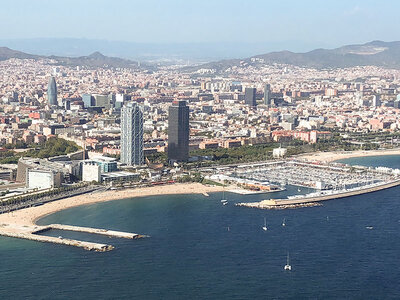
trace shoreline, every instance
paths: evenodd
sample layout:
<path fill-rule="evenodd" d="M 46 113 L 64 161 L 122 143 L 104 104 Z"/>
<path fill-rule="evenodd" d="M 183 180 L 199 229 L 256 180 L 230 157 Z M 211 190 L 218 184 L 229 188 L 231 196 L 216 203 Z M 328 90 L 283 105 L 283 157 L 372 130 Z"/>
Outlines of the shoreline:
<path fill-rule="evenodd" d="M 91 204 L 131 198 L 165 195 L 182 194 L 201 194 L 205 195 L 211 192 L 219 192 L 223 191 L 223 187 L 217 186 L 208 186 L 198 183 L 174 183 L 176 184 L 122 190 L 111 190 L 103 192 L 85 194 L 59 200 L 52 202 L 46 203 L 42 205 L 33 207 L 25 208 L 12 212 L 0 214 L 0 224 L 36 225 L 36 223 L 39 219 L 62 210 L 74 207 Z"/>
<path fill-rule="evenodd" d="M 131 198 L 162 195 L 185 194 L 201 194 L 206 195 L 211 192 L 221 192 L 225 189 L 220 186 L 208 186 L 198 183 L 174 183 L 176 184 L 121 190 L 111 190 L 103 192 L 92 193 L 75 196 L 47 203 L 40 206 L 26 208 L 7 213 L 0 214 L 0 224 L 36 225 L 36 223 L 39 219 L 62 210 L 74 207 L 91 204 Z M 379 150 L 368 150 L 348 151 L 324 152 L 308 153 L 297 156 L 297 158 L 304 159 L 311 161 L 332 162 L 337 160 L 358 157 L 393 155 L 400 155 L 400 148 L 395 149 Z"/>
<path fill-rule="evenodd" d="M 323 152 L 319 152 L 302 154 L 296 157 L 297 158 L 310 160 L 310 161 L 333 162 L 338 160 L 359 157 L 380 156 L 393 155 L 400 155 L 400 148 L 394 148 L 396 149 L 374 150 L 367 150 L 345 151 Z"/>

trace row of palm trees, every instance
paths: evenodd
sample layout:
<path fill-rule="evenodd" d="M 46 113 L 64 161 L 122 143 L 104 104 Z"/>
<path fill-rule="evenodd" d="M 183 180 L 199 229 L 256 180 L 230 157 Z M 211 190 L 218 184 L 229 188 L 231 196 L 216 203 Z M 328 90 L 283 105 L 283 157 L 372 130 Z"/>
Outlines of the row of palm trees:
<path fill-rule="evenodd" d="M 86 190 L 91 190 L 97 188 L 85 183 L 81 183 L 74 185 L 62 186 L 45 191 L 39 192 L 33 191 L 35 192 L 24 195 L 9 198 L 0 202 L 0 213 L 3 212 L 17 209 L 33 205 L 56 200 L 61 197 L 72 196 L 67 194 L 76 194 L 77 191 L 82 192 Z"/>

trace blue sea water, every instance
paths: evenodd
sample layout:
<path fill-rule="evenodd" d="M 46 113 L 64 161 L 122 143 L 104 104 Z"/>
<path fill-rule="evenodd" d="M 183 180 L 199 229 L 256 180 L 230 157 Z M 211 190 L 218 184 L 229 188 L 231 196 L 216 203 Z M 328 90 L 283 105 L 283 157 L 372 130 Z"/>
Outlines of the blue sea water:
<path fill-rule="evenodd" d="M 400 299 L 400 270 L 399 266 L 400 232 L 400 187 L 368 194 L 325 202 L 322 206 L 290 210 L 260 210 L 233 206 L 235 202 L 251 201 L 297 193 L 297 187 L 290 187 L 288 191 L 277 194 L 244 196 L 226 193 L 229 203 L 226 207 L 220 204 L 221 193 L 215 193 L 207 197 L 200 195 L 165 195 L 115 201 L 71 208 L 40 219 L 39 224 L 60 223 L 103 228 L 147 234 L 151 237 L 138 240 L 116 239 L 81 233 L 52 231 L 48 234 L 113 244 L 117 249 L 103 253 L 88 252 L 79 248 L 0 237 L 0 299 Z M 384 165 L 400 169 L 400 157 L 349 158 L 348 163 L 370 165 Z M 292 271 L 283 271 L 288 250 L 290 254 Z M 268 231 L 262 231 L 265 216 L 267 220 Z M 286 227 L 281 227 L 282 219 L 286 217 Z"/>

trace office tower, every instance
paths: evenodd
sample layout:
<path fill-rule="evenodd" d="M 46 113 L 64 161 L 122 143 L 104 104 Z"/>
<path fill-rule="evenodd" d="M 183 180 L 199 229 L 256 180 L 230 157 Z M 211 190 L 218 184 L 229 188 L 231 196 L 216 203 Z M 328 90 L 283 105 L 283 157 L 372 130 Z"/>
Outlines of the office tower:
<path fill-rule="evenodd" d="M 172 105 L 169 107 L 168 128 L 168 157 L 169 161 L 187 161 L 189 156 L 189 108 L 186 104 L 186 101 L 173 101 Z"/>
<path fill-rule="evenodd" d="M 257 105 L 256 100 L 256 88 L 245 88 L 245 104 L 246 104 L 250 106 L 255 107 Z"/>
<path fill-rule="evenodd" d="M 84 104 L 84 108 L 92 107 L 95 106 L 95 101 L 94 97 L 90 94 L 83 94 L 82 96 L 82 100 Z"/>
<path fill-rule="evenodd" d="M 143 140 L 143 114 L 141 108 L 135 103 L 127 103 L 121 110 L 121 162 L 127 164 L 128 166 L 137 165 L 141 165 L 144 163 Z"/>
<path fill-rule="evenodd" d="M 356 92 L 355 93 L 355 97 L 356 101 L 359 106 L 363 106 L 364 104 L 363 96 L 363 92 L 358 91 Z"/>
<path fill-rule="evenodd" d="M 48 103 L 50 106 L 54 105 L 58 105 L 57 98 L 57 88 L 55 78 L 52 76 L 49 81 L 47 93 Z"/>
<path fill-rule="evenodd" d="M 381 106 L 380 95 L 378 94 L 376 95 L 374 95 L 372 101 L 372 106 L 375 107 L 379 107 Z"/>
<path fill-rule="evenodd" d="M 109 109 L 113 107 L 115 102 L 116 98 L 115 94 L 111 93 L 108 96 L 108 103 L 106 105 L 106 109 Z"/>
<path fill-rule="evenodd" d="M 265 84 L 264 91 L 264 104 L 268 106 L 269 108 L 271 105 L 271 95 L 270 84 Z"/>
<path fill-rule="evenodd" d="M 107 108 L 109 107 L 110 100 L 108 96 L 109 95 L 105 95 L 95 94 L 93 96 L 95 100 L 95 105 L 96 107 Z"/>
<path fill-rule="evenodd" d="M 18 92 L 14 91 L 11 93 L 11 101 L 18 102 L 18 98 L 19 98 Z"/>
<path fill-rule="evenodd" d="M 71 108 L 71 100 L 69 99 L 65 99 L 64 102 L 64 109 L 66 110 L 70 110 Z"/>
<path fill-rule="evenodd" d="M 242 85 L 239 83 L 235 82 L 234 81 L 230 87 L 230 91 L 233 92 L 237 91 L 238 92 L 242 92 Z"/>

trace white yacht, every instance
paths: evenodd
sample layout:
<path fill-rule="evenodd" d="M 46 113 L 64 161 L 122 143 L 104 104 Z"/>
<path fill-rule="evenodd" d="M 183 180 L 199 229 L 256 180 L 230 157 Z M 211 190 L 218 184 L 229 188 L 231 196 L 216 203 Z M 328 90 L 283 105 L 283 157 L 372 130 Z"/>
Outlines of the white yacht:
<path fill-rule="evenodd" d="M 223 195 L 221 201 L 221 202 L 223 205 L 227 205 L 228 201 L 228 200 L 225 199 L 225 191 L 223 191 Z"/>
<path fill-rule="evenodd" d="M 266 218 L 264 218 L 264 226 L 261 228 L 265 231 L 267 231 L 268 230 L 266 222 Z"/>
<path fill-rule="evenodd" d="M 283 227 L 287 226 L 286 225 L 286 219 L 284 217 L 282 224 Z"/>
<path fill-rule="evenodd" d="M 289 270 L 290 272 L 292 268 L 289 261 L 289 251 L 287 254 L 287 262 L 285 266 L 284 265 L 284 270 Z"/>

